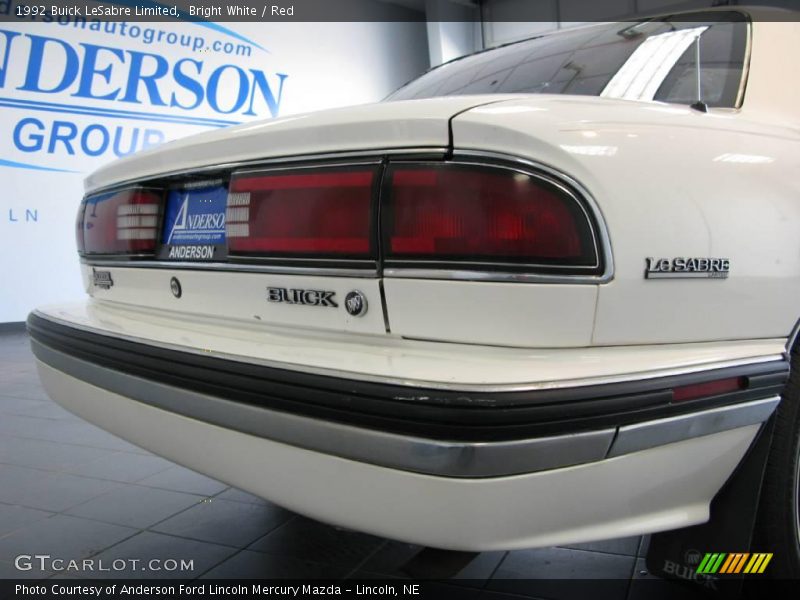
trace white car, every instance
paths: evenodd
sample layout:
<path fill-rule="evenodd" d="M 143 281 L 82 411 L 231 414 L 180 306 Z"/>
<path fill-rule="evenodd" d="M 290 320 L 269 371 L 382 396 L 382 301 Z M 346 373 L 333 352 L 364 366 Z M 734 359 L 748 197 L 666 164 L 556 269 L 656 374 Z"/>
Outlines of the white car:
<path fill-rule="evenodd" d="M 800 51 L 800 25 L 791 18 L 768 19 L 741 8 L 631 22 L 591 25 L 484 51 L 433 69 L 380 103 L 252 123 L 191 137 L 112 163 L 89 176 L 76 227 L 87 301 L 39 308 L 28 319 L 43 384 L 54 400 L 87 420 L 154 453 L 324 522 L 414 543 L 456 550 L 496 550 L 573 543 L 683 528 L 709 520 L 709 505 L 769 421 L 774 427 L 758 534 L 773 557 L 770 573 L 798 574 L 800 562 L 798 507 L 799 372 L 790 370 L 800 311 L 800 78 L 791 63 Z"/>

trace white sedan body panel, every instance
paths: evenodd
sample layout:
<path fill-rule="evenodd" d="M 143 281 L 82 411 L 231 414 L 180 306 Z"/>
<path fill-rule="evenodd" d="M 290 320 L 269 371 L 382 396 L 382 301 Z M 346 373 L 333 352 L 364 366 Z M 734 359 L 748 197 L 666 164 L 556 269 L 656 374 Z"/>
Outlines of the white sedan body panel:
<path fill-rule="evenodd" d="M 800 295 L 800 202 L 800 181 L 795 175 L 800 169 L 800 129 L 762 125 L 738 114 L 723 111 L 706 114 L 682 106 L 550 96 L 516 100 L 473 109 L 453 120 L 455 150 L 481 150 L 521 156 L 570 174 L 590 191 L 601 208 L 612 242 L 615 270 L 613 282 L 600 285 L 592 342 L 597 345 L 663 343 L 787 336 L 798 319 L 796 298 Z M 646 257 L 669 258 L 678 256 L 730 258 L 732 271 L 728 279 L 646 280 L 644 276 Z M 425 311 L 426 316 L 436 312 L 434 304 Z"/>
<path fill-rule="evenodd" d="M 434 148 L 443 148 L 449 145 L 449 119 L 460 112 L 481 104 L 500 101 L 513 95 L 485 95 L 438 98 L 417 101 L 371 104 L 296 115 L 220 129 L 178 140 L 105 165 L 85 179 L 87 192 L 117 184 L 122 181 L 138 180 L 170 172 L 182 172 L 214 165 L 332 153 L 345 153 L 349 151 Z"/>
<path fill-rule="evenodd" d="M 178 311 L 187 318 L 210 316 L 238 323 L 242 326 L 262 328 L 266 325 L 365 334 L 386 335 L 386 330 L 381 305 L 378 279 L 273 274 L 223 271 L 131 268 L 107 268 L 115 283 L 109 290 L 91 287 L 92 268 L 84 265 L 82 270 L 86 287 L 98 299 L 107 302 L 160 310 Z M 361 290 L 375 306 L 361 317 L 352 317 L 344 311 L 319 309 L 313 310 L 282 303 L 266 302 L 266 287 L 280 286 L 304 289 L 323 289 L 335 291 L 338 298 L 343 298 L 350 290 Z M 179 300 L 170 291 L 170 279 L 174 276 L 178 277 L 184 293 Z"/>

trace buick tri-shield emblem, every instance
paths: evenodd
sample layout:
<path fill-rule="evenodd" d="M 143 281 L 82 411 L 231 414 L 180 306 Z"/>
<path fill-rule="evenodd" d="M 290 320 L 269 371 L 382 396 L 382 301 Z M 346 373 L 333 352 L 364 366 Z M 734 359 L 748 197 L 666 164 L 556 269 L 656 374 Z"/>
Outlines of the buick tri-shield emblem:
<path fill-rule="evenodd" d="M 367 300 L 364 294 L 357 290 L 355 290 L 348 293 L 345 299 L 345 307 L 348 313 L 353 316 L 363 316 L 367 310 Z"/>

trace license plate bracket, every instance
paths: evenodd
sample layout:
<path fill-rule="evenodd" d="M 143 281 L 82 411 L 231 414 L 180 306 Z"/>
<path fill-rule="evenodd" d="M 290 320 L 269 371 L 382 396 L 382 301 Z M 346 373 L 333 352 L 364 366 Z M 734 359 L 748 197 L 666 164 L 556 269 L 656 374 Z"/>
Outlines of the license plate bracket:
<path fill-rule="evenodd" d="M 223 260 L 226 256 L 225 218 L 227 199 L 227 185 L 219 181 L 195 183 L 168 190 L 165 205 L 161 244 L 156 257 L 161 260 L 198 262 Z"/>

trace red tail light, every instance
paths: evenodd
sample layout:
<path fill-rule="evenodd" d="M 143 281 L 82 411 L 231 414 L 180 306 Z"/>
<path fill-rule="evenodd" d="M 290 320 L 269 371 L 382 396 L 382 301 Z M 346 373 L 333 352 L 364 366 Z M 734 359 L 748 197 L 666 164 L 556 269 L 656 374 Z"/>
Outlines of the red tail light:
<path fill-rule="evenodd" d="M 691 400 L 704 397 L 709 397 L 740 390 L 746 388 L 746 380 L 743 376 L 724 379 L 673 388 L 673 402 L 679 402 Z"/>
<path fill-rule="evenodd" d="M 561 188 L 537 177 L 502 168 L 466 165 L 431 165 L 390 166 L 390 195 L 383 209 L 384 246 L 388 260 L 483 262 L 582 266 L 597 267 L 597 254 L 588 217 L 576 200 Z"/>
<path fill-rule="evenodd" d="M 324 255 L 337 257 L 368 258 L 374 254 L 374 248 L 371 221 L 371 202 L 376 171 L 374 167 L 271 173 L 235 173 L 230 183 L 226 221 L 226 233 L 229 254 L 292 255 L 311 257 Z"/>
<path fill-rule="evenodd" d="M 85 199 L 79 211 L 77 236 L 79 250 L 86 254 L 137 254 L 154 252 L 157 242 L 163 194 L 161 190 L 141 188 L 130 188 L 123 190 L 91 196 Z"/>

